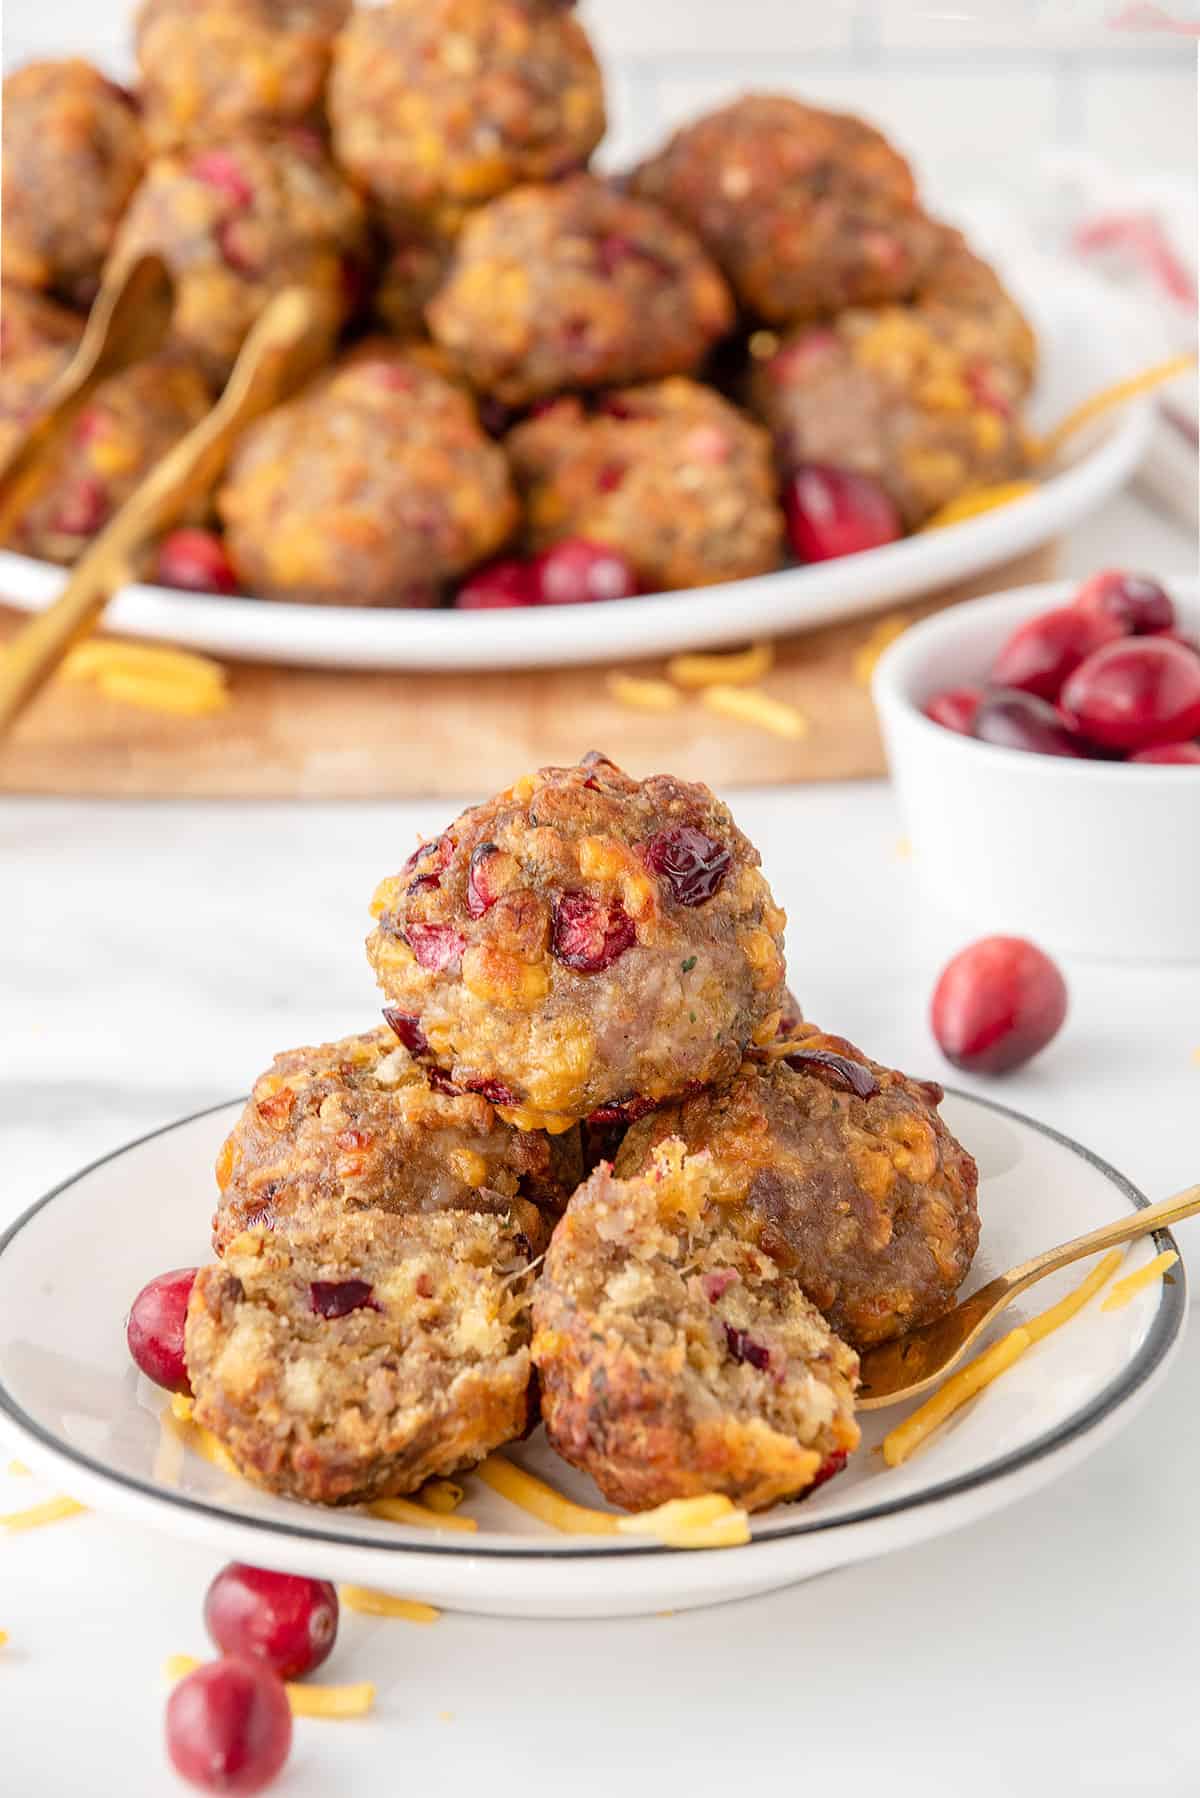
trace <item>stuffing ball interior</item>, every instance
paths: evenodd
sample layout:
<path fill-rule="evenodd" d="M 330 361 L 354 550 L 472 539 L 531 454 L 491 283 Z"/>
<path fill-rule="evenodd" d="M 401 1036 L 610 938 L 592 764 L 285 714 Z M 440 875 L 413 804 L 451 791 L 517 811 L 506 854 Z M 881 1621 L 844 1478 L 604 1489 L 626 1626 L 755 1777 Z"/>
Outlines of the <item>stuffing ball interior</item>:
<path fill-rule="evenodd" d="M 639 782 L 595 752 L 572 768 L 546 768 L 462 815 L 379 887 L 372 908 L 378 923 L 367 947 L 378 980 L 412 1038 L 461 1088 L 482 1092 L 519 1125 L 562 1128 L 578 1118 L 623 1116 L 734 1074 L 748 1043 L 775 1035 L 783 995 L 782 914 L 760 871 L 758 854 L 708 788 L 659 775 Z"/>
<path fill-rule="evenodd" d="M 219 1205 L 214 1221 L 214 1247 L 220 1255 L 232 1239 L 250 1227 L 291 1232 L 320 1213 L 469 1211 L 497 1213 L 527 1237 L 533 1255 L 544 1249 L 554 1215 L 561 1211 L 582 1174 L 578 1132 L 551 1138 L 540 1132 L 519 1132 L 503 1122 L 483 1096 L 440 1092 L 387 1026 L 362 1035 L 281 1054 L 258 1080 L 242 1115 L 217 1158 Z"/>
<path fill-rule="evenodd" d="M 590 1474 L 609 1500 L 638 1511 L 670 1500 L 718 1492 L 753 1510 L 796 1496 L 836 1468 L 859 1441 L 852 1405 L 858 1358 L 831 1330 L 797 1285 L 765 1254 L 729 1228 L 722 1170 L 708 1154 L 687 1156 L 679 1139 L 663 1140 L 644 1172 L 620 1181 L 603 1165 L 576 1194 L 554 1236 L 534 1299 L 534 1354 L 548 1439 L 565 1459 Z"/>
<path fill-rule="evenodd" d="M 525 1431 L 529 1418 L 527 1244 L 498 1217 L 442 1213 L 401 1217 L 375 1212 L 323 1217 L 282 1234 L 251 1230 L 231 1241 L 220 1263 L 199 1270 L 189 1303 L 184 1344 L 197 1421 L 217 1435 L 247 1479 L 284 1495 L 324 1504 L 346 1504 L 410 1492 L 432 1477 L 453 1474 Z"/>
<path fill-rule="evenodd" d="M 626 1177 L 651 1168 L 661 1142 L 679 1137 L 691 1153 L 710 1153 L 727 1200 L 729 1230 L 752 1241 L 800 1283 L 839 1335 L 861 1351 L 939 1317 L 950 1308 L 971 1264 L 979 1239 L 976 1162 L 948 1131 L 937 1112 L 942 1090 L 872 1062 L 850 1043 L 804 1023 L 791 1040 L 746 1063 L 726 1091 L 668 1107 L 632 1126 L 617 1155 L 617 1172 Z"/>

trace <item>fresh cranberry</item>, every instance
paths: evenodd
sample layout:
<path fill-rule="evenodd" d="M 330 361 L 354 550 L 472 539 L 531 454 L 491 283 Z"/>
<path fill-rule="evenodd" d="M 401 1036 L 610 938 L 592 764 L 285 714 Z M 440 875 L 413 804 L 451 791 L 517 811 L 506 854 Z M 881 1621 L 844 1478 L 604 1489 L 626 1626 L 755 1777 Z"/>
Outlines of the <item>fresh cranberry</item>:
<path fill-rule="evenodd" d="M 983 696 L 981 688 L 965 687 L 956 689 L 949 689 L 934 695 L 923 708 L 924 715 L 932 721 L 956 733 L 970 736 L 973 732 L 974 722 Z"/>
<path fill-rule="evenodd" d="M 737 1328 L 726 1322 L 723 1326 L 727 1349 L 732 1359 L 738 1364 L 747 1363 L 759 1371 L 766 1371 L 770 1365 L 771 1358 L 769 1349 L 753 1340 L 746 1331 Z"/>
<path fill-rule="evenodd" d="M 1180 742 L 1200 735 L 1200 660 L 1180 644 L 1161 638 L 1145 637 L 1106 645 L 1081 665 L 1063 687 L 1062 703 L 1086 737 L 1108 749 L 1135 750 L 1161 743 Z"/>
<path fill-rule="evenodd" d="M 220 537 L 213 532 L 197 528 L 183 528 L 170 533 L 159 546 L 156 575 L 161 583 L 173 588 L 232 596 L 238 589 L 238 580 Z"/>
<path fill-rule="evenodd" d="M 216 190 L 240 209 L 248 208 L 252 203 L 254 196 L 253 188 L 233 154 L 226 150 L 215 148 L 196 154 L 189 163 L 189 172 L 193 178 Z"/>
<path fill-rule="evenodd" d="M 1173 742 L 1139 750 L 1129 757 L 1130 762 L 1142 764 L 1182 765 L 1200 765 L 1200 742 Z"/>
<path fill-rule="evenodd" d="M 976 715 L 972 733 L 976 739 L 993 745 L 1022 751 L 1062 757 L 1086 758 L 1089 751 L 1078 735 L 1052 704 L 1031 694 L 1001 691 L 984 696 Z"/>
<path fill-rule="evenodd" d="M 414 1056 L 421 1056 L 429 1053 L 429 1044 L 420 1025 L 419 1017 L 389 1006 L 383 1008 L 383 1017 L 401 1044 Z"/>
<path fill-rule="evenodd" d="M 479 569 L 459 588 L 454 600 L 455 609 L 502 609 L 530 606 L 538 603 L 537 575 L 534 564 L 516 559 L 498 560 Z"/>
<path fill-rule="evenodd" d="M 997 687 L 1027 692 L 1050 701 L 1057 700 L 1066 678 L 1095 650 L 1123 636 L 1123 628 L 1113 615 L 1067 606 L 1033 617 L 1019 626 L 1004 644 L 993 662 L 989 679 Z"/>
<path fill-rule="evenodd" d="M 570 968 L 583 973 L 595 973 L 605 970 L 636 942 L 635 926 L 618 900 L 607 905 L 583 892 L 569 892 L 561 895 L 555 903 L 552 920 L 551 949 L 556 958 Z"/>
<path fill-rule="evenodd" d="M 338 1281 L 318 1280 L 310 1283 L 310 1308 L 312 1313 L 328 1320 L 340 1319 L 359 1309 L 379 1309 L 373 1299 L 373 1288 L 370 1282 L 355 1278 Z"/>
<path fill-rule="evenodd" d="M 811 463 L 795 470 L 785 486 L 784 502 L 789 538 L 794 553 L 802 562 L 814 562 L 859 553 L 891 543 L 904 535 L 900 516 L 891 498 L 875 480 L 861 474 Z"/>
<path fill-rule="evenodd" d="M 152 1381 L 169 1391 L 189 1394 L 191 1390 L 184 1352 L 185 1325 L 188 1303 L 198 1269 L 191 1267 L 162 1274 L 149 1282 L 138 1294 L 132 1304 L 127 1322 L 126 1337 L 130 1354 L 137 1365 Z"/>
<path fill-rule="evenodd" d="M 1162 586 L 1151 578 L 1109 569 L 1095 575 L 1082 585 L 1073 602 L 1074 608 L 1090 615 L 1110 618 L 1118 624 L 1123 634 L 1138 635 L 1154 633 L 1173 628 L 1176 620 L 1173 604 Z"/>
<path fill-rule="evenodd" d="M 495 843 L 487 842 L 476 846 L 469 859 L 466 889 L 466 908 L 472 918 L 482 917 L 500 895 L 489 882 L 488 867 L 501 852 Z"/>
<path fill-rule="evenodd" d="M 100 480 L 85 476 L 76 481 L 61 497 L 53 518 L 53 529 L 64 536 L 87 537 L 94 535 L 102 527 L 109 515 L 110 504 L 107 492 Z"/>
<path fill-rule="evenodd" d="M 632 597 L 638 593 L 637 577 L 628 559 L 619 551 L 607 545 L 573 537 L 554 545 L 540 556 L 535 563 L 536 601 L 546 605 L 566 605 L 609 601 Z"/>
<path fill-rule="evenodd" d="M 1056 964 L 1031 942 L 1018 938 L 997 936 L 979 940 L 955 956 L 941 974 L 933 994 L 931 1012 L 932 1030 L 942 1051 L 953 1064 L 971 1072 L 1000 1073 L 1023 1065 L 1054 1039 L 1066 1016 L 1068 1000 L 1067 987 Z"/>
<path fill-rule="evenodd" d="M 1166 630 L 1148 633 L 1158 639 L 1175 642 L 1181 645 L 1194 655 L 1200 656 L 1200 638 L 1191 635 L 1175 629 Z"/>
<path fill-rule="evenodd" d="M 430 972 L 444 972 L 457 970 L 467 939 L 451 926 L 431 923 L 410 922 L 406 925 L 404 934 L 418 964 Z"/>
<path fill-rule="evenodd" d="M 814 1076 L 826 1084 L 838 1086 L 850 1091 L 860 1098 L 869 1099 L 880 1091 L 878 1080 L 869 1067 L 852 1059 L 830 1051 L 815 1049 L 798 1049 L 783 1057 L 788 1066 L 797 1072 Z"/>
<path fill-rule="evenodd" d="M 335 1587 L 327 1581 L 277 1573 L 234 1561 L 221 1570 L 209 1586 L 204 1605 L 204 1621 L 210 1637 L 222 1653 L 264 1661 L 283 1681 L 299 1679 L 316 1670 L 330 1655 L 338 1632 L 339 1606 Z"/>
<path fill-rule="evenodd" d="M 712 898 L 721 888 L 732 862 L 732 854 L 728 847 L 694 827 L 682 825 L 658 833 L 642 846 L 642 856 L 648 867 L 663 878 L 677 904 L 694 908 Z"/>
<path fill-rule="evenodd" d="M 196 1669 L 174 1687 L 166 1707 L 166 1746 L 175 1771 L 205 1792 L 243 1796 L 263 1791 L 281 1771 L 290 1753 L 293 1721 L 283 1681 L 262 1661 L 228 1656 Z"/>

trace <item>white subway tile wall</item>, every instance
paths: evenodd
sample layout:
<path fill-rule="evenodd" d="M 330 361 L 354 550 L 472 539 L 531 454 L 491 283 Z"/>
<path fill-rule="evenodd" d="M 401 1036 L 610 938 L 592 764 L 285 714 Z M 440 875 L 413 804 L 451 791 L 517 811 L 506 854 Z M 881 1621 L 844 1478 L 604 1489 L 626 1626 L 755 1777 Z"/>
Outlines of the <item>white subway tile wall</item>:
<path fill-rule="evenodd" d="M 944 207 L 985 181 L 1024 186 L 1030 168 L 1047 145 L 1091 151 L 1133 174 L 1163 168 L 1186 175 L 1195 171 L 1197 148 L 1196 32 L 1200 30 L 1200 0 L 888 0 L 886 0 L 583 0 L 580 10 L 609 66 L 613 128 L 603 159 L 609 167 L 621 167 L 654 143 L 668 125 L 749 87 L 783 88 L 878 119 L 911 154 L 926 187 Z M 6 68 L 36 56 L 74 51 L 94 56 L 118 74 L 129 66 L 129 0 L 3 0 L 3 57 Z M 1125 29 L 1108 22 L 1123 16 L 1141 23 Z"/>

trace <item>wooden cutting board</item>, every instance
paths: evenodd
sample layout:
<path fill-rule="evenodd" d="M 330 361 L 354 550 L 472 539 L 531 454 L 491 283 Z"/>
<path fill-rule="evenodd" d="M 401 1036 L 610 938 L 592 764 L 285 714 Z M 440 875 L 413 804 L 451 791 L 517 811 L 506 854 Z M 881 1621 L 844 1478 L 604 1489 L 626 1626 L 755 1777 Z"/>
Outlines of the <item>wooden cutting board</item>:
<path fill-rule="evenodd" d="M 107 797 L 371 799 L 470 794 L 490 789 L 537 765 L 572 762 L 589 747 L 601 748 L 639 775 L 663 768 L 724 787 L 878 776 L 885 768 L 870 698 L 855 657 L 880 623 L 870 618 L 780 639 L 765 690 L 801 709 L 810 724 L 806 737 L 794 742 L 715 715 L 690 696 L 676 712 L 657 714 L 628 708 L 610 697 L 601 668 L 487 674 L 340 673 L 233 663 L 230 668 L 231 706 L 218 714 L 191 720 L 112 701 L 80 683 L 51 682 L 0 746 L 0 792 Z M 1055 546 L 1049 545 L 976 579 L 883 615 L 913 620 L 970 596 L 1054 577 Z M 20 627 L 20 615 L 0 608 L 0 642 Z M 626 672 L 661 674 L 657 663 L 619 665 Z"/>

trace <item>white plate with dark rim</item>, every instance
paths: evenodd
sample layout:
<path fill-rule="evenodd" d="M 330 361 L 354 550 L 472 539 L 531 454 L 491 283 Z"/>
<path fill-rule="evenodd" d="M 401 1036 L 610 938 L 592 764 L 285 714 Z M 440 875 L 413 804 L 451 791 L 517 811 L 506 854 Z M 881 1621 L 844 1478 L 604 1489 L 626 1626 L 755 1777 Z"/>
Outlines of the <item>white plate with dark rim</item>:
<path fill-rule="evenodd" d="M 717 586 L 601 604 L 476 612 L 321 606 L 191 594 L 140 583 L 123 588 L 108 610 L 105 625 L 113 631 L 168 641 L 234 659 L 327 667 L 443 671 L 502 670 L 632 659 L 816 626 L 870 612 L 985 572 L 1055 538 L 1101 506 L 1129 479 L 1148 446 L 1151 418 L 1149 404 L 1141 400 L 1103 419 L 1080 439 L 1060 470 L 1026 497 L 973 519 L 861 554 Z M 1061 263 L 1027 257 L 1006 272 L 1039 331 L 1042 361 L 1030 422 L 1043 429 L 1101 388 L 1155 359 L 1146 345 L 1146 317 L 1131 301 Z M 0 550 L 0 596 L 25 611 L 44 610 L 61 589 L 62 568 Z"/>
<path fill-rule="evenodd" d="M 478 1534 L 435 1534 L 385 1522 L 357 1510 L 325 1510 L 271 1497 L 186 1451 L 171 1476 L 157 1466 L 165 1395 L 138 1374 L 126 1354 L 123 1323 L 130 1298 L 153 1273 L 194 1262 L 204 1253 L 216 1151 L 241 1102 L 199 1114 L 116 1151 L 50 1193 L 0 1237 L 0 1430 L 42 1472 L 87 1504 L 208 1545 L 215 1556 L 371 1585 L 453 1609 L 502 1615 L 564 1617 L 636 1615 L 751 1596 L 947 1533 L 1016 1501 L 1066 1472 L 1121 1429 L 1163 1377 L 1183 1335 L 1187 1288 L 1181 1265 L 1123 1309 L 1102 1313 L 1098 1300 L 1028 1354 L 901 1468 L 889 1469 L 872 1450 L 902 1410 L 865 1414 L 864 1446 L 845 1472 L 800 1505 L 782 1506 L 753 1520 L 751 1544 L 721 1551 L 678 1551 L 628 1539 L 569 1537 L 550 1531 L 470 1478 L 464 1512 L 478 1519 Z M 971 1283 L 1148 1201 L 1119 1174 L 1070 1140 L 999 1106 L 951 1093 L 944 1115 L 980 1162 L 983 1240 Z M 599 1504 L 594 1487 L 552 1456 L 540 1434 L 509 1453 L 583 1503 Z M 1029 1294 L 1027 1309 L 1042 1309 L 1081 1276 L 1072 1269 Z M 1171 1241 L 1164 1233 L 1129 1249 L 1127 1272 Z"/>

